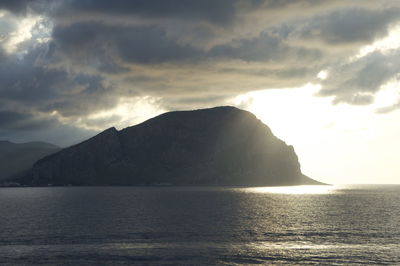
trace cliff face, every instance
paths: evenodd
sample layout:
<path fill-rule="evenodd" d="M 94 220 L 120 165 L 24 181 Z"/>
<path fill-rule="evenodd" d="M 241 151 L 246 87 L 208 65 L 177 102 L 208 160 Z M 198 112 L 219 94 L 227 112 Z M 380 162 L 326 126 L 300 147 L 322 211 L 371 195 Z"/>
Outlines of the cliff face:
<path fill-rule="evenodd" d="M 31 173 L 24 178 L 23 183 L 35 185 L 53 184 L 58 185 L 140 185 L 163 184 L 186 185 L 240 185 L 249 186 L 316 184 L 319 183 L 302 175 L 297 157 L 292 147 L 275 137 L 267 126 L 262 123 L 251 113 L 232 107 L 215 107 L 217 108 L 189 111 L 183 111 L 166 113 L 137 125 L 118 131 L 114 128 L 107 129 L 93 138 L 49 156 L 37 162 L 32 169 Z"/>

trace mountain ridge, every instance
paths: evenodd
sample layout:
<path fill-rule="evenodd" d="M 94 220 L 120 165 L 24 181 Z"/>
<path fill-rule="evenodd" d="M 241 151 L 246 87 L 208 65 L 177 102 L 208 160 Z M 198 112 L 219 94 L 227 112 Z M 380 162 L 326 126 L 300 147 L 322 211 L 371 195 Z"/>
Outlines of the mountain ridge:
<path fill-rule="evenodd" d="M 109 128 L 89 139 L 41 159 L 33 167 L 30 173 L 22 179 L 22 183 L 32 185 L 44 185 L 48 184 L 61 185 L 153 185 L 161 184 L 182 185 L 224 185 L 253 186 L 278 185 L 322 184 L 303 175 L 294 148 L 275 137 L 269 127 L 260 122 L 254 114 L 229 106 L 224 106 L 205 109 L 167 112 L 136 125 L 125 128 L 119 131 L 114 127 Z"/>
<path fill-rule="evenodd" d="M 0 140 L 0 180 L 5 180 L 18 178 L 23 176 L 27 172 L 28 172 L 35 162 L 44 157 L 61 149 L 60 147 L 46 142 L 36 141 L 27 142 L 23 143 L 16 143 L 6 140 Z"/>

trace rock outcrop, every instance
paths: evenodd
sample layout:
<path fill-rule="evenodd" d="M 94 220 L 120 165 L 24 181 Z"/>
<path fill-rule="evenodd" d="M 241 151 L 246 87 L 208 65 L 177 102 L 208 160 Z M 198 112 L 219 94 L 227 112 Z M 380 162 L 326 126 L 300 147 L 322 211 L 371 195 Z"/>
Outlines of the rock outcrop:
<path fill-rule="evenodd" d="M 166 185 L 217 185 L 250 186 L 320 184 L 301 173 L 299 162 L 292 146 L 288 146 L 273 135 L 270 129 L 249 112 L 232 107 L 216 107 L 216 108 L 188 111 L 179 111 L 166 113 L 139 124 L 119 131 L 114 128 L 110 128 L 95 136 L 79 144 L 62 150 L 35 163 L 30 173 L 21 181 L 25 184 L 34 185 Z"/>

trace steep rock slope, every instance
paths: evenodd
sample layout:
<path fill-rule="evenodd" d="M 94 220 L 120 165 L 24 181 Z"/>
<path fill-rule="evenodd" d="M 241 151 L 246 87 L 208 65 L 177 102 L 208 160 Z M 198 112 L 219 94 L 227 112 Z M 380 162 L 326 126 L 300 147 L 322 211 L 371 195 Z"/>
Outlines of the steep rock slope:
<path fill-rule="evenodd" d="M 167 184 L 178 185 L 226 185 L 249 186 L 319 184 L 301 173 L 299 162 L 292 146 L 288 146 L 273 135 L 270 129 L 249 112 L 228 106 L 190 111 L 179 111 L 166 113 L 134 126 L 118 131 L 114 128 L 108 129 L 90 139 L 71 147 L 64 149 L 37 162 L 30 173 L 23 180 L 24 184 L 41 185 L 49 184 L 58 185 L 145 185 Z"/>

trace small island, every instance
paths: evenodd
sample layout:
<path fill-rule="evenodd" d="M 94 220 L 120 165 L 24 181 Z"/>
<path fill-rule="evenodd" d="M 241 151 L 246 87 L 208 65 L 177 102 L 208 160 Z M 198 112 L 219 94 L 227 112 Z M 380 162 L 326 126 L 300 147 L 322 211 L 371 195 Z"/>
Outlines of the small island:
<path fill-rule="evenodd" d="M 17 181 L 23 185 L 36 186 L 52 185 L 65 186 L 150 185 L 193 185 L 250 186 L 321 185 L 321 183 L 303 175 L 293 147 L 274 136 L 270 129 L 251 113 L 234 107 L 225 106 L 191 111 L 176 111 L 163 114 L 131 127 L 119 131 L 114 128 L 110 128 L 79 144 L 63 149 L 36 162 L 27 175 Z"/>

